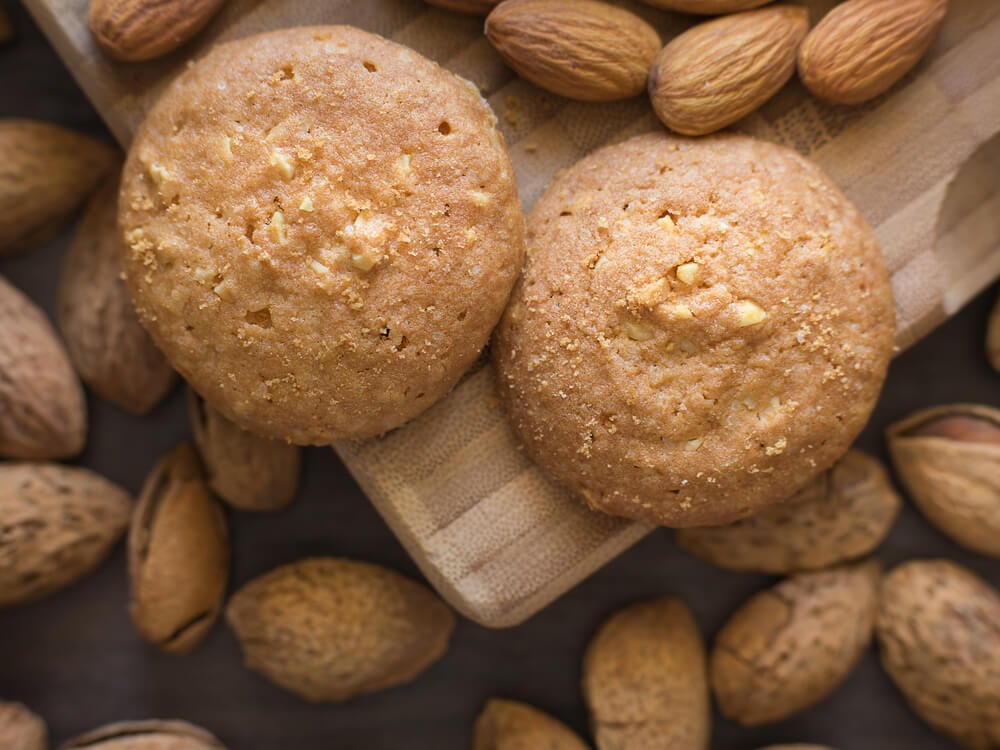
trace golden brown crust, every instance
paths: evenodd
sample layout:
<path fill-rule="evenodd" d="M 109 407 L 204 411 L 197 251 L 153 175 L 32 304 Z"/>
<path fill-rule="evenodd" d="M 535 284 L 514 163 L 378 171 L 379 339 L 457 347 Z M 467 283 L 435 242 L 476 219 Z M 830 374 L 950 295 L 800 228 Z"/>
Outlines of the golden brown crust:
<path fill-rule="evenodd" d="M 881 387 L 893 346 L 894 318 L 889 277 L 870 227 L 818 167 L 788 149 L 732 133 L 696 140 L 650 133 L 598 151 L 558 177 L 529 215 L 528 262 L 499 328 L 494 350 L 501 396 L 529 456 L 593 507 L 613 514 L 675 527 L 728 523 L 790 496 L 839 458 L 865 424 Z"/>
<path fill-rule="evenodd" d="M 292 28 L 222 45 L 182 75 L 155 105 L 137 135 L 124 172 L 119 219 L 127 243 L 125 269 L 141 320 L 180 372 L 206 400 L 242 427 L 301 444 L 375 435 L 398 426 L 444 396 L 478 355 L 505 304 L 523 255 L 523 222 L 510 161 L 488 106 L 472 86 L 412 51 L 349 26 Z"/>

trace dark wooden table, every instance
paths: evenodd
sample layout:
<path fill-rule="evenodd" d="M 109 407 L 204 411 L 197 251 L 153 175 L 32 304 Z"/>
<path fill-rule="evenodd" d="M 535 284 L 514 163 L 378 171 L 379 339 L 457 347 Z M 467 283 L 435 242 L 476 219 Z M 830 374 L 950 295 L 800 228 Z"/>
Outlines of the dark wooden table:
<path fill-rule="evenodd" d="M 586 716 L 578 685 L 582 651 L 600 621 L 617 608 L 636 599 L 668 593 L 684 597 L 709 637 L 745 598 L 768 583 L 767 577 L 726 573 L 692 559 L 675 548 L 666 530 L 651 536 L 520 628 L 495 632 L 461 621 L 447 655 L 413 684 L 337 706 L 306 704 L 244 669 L 233 635 L 221 624 L 195 653 L 184 658 L 163 655 L 137 638 L 126 616 L 127 587 L 122 547 L 93 577 L 41 603 L 0 612 L 0 699 L 24 701 L 48 720 L 54 744 L 104 722 L 143 717 L 185 718 L 216 732 L 233 750 L 436 750 L 470 748 L 472 720 L 487 697 L 496 695 L 526 700 L 586 732 Z M 272 515 L 230 514 L 234 550 L 231 586 L 236 587 L 277 565 L 308 555 L 343 555 L 378 562 L 417 576 L 417 571 L 330 450 L 309 450 L 301 496 L 288 511 Z M 779 725 L 747 730 L 717 718 L 712 746 L 724 750 L 750 750 L 776 741 L 818 741 L 846 750 L 944 750 L 952 745 L 931 733 L 907 708 L 879 667 L 874 647 L 841 690 L 821 705 Z M 982 350 L 987 312 L 998 291 L 994 288 L 967 307 L 961 314 L 894 363 L 880 406 L 859 445 L 884 457 L 882 431 L 889 422 L 919 408 L 958 400 L 1000 405 L 1000 376 L 989 369 Z M 0 50 L 0 115 L 41 118 L 100 134 L 105 132 L 98 118 L 20 5 L 8 5 L 20 35 L 16 45 Z M 179 391 L 147 418 L 136 419 L 92 398 L 89 446 L 80 461 L 136 492 L 155 460 L 189 433 Z M 1000 586 L 1000 562 L 962 551 L 907 508 L 879 554 L 887 567 L 907 558 L 948 556 Z M 0 272 L 51 311 L 68 232 L 26 256 L 0 261 Z"/>

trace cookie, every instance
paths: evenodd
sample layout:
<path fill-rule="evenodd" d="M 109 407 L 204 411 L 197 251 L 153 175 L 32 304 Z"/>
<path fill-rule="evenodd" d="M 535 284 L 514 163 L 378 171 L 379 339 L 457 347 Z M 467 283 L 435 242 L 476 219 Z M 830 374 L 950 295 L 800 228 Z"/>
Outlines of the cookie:
<path fill-rule="evenodd" d="M 729 523 L 791 495 L 840 457 L 865 425 L 879 393 L 893 348 L 894 312 L 888 274 L 869 225 L 817 166 L 786 148 L 732 133 L 694 140 L 656 132 L 601 149 L 558 176 L 528 217 L 528 251 L 525 269 L 499 327 L 494 352 L 500 397 L 529 456 L 594 508 L 619 516 L 675 527 Z"/>
<path fill-rule="evenodd" d="M 126 279 L 142 322 L 176 368 L 213 407 L 244 428 L 299 444 L 320 444 L 381 434 L 417 415 L 446 394 L 477 357 L 502 312 L 520 268 L 524 249 L 523 221 L 512 166 L 492 112 L 475 87 L 407 48 L 349 26 L 286 29 L 220 45 L 169 85 L 138 131 L 124 170 L 119 207 Z"/>

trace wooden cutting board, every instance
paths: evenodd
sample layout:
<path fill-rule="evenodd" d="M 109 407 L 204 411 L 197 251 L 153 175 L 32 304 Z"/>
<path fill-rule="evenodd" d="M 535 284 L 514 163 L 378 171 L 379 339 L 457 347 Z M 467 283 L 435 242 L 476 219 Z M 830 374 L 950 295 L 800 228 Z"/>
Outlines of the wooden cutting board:
<path fill-rule="evenodd" d="M 793 147 L 819 161 L 874 225 L 892 275 L 899 323 L 897 341 L 901 351 L 946 319 L 1000 274 L 1000 4 L 992 0 L 954 0 L 939 38 L 922 65 L 888 95 L 856 109 L 819 105 L 794 81 L 760 112 L 740 123 L 740 129 Z M 521 455 L 494 397 L 491 369 L 483 366 L 468 376 L 449 397 L 412 423 L 380 439 L 334 446 L 346 465 L 431 582 L 455 608 L 482 624 L 501 628 L 520 623 L 649 532 L 648 527 L 591 513 L 553 484 Z M 478 84 L 496 111 L 512 154 L 525 208 L 529 209 L 555 172 L 601 144 L 658 127 L 644 98 L 604 105 L 572 103 L 540 91 L 514 77 L 481 36 L 481 20 L 426 7 L 420 0 L 232 0 L 203 36 L 167 60 L 138 65 L 115 64 L 101 57 L 86 28 L 87 0 L 26 0 L 26 4 L 121 142 L 126 145 L 148 106 L 177 71 L 214 42 L 291 25 L 347 22 L 407 44 Z M 622 1 L 656 26 L 666 40 L 689 25 L 693 19 Z M 835 3 L 831 0 L 807 1 L 814 22 Z"/>

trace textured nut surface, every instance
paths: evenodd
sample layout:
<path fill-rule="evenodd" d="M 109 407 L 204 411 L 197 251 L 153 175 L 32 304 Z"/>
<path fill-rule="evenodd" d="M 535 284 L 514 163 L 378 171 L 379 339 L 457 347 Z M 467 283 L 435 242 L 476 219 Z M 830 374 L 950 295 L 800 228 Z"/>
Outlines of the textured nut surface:
<path fill-rule="evenodd" d="M 274 511 L 287 506 L 294 498 L 298 487 L 301 465 L 301 451 L 297 446 L 264 437 L 240 428 L 202 400 L 194 391 L 188 389 L 188 408 L 195 441 L 206 470 L 209 485 L 219 497 L 235 508 L 251 511 Z"/>
<path fill-rule="evenodd" d="M 31 120 L 5 119 L 0 122 L 0 257 L 40 244 L 56 234 L 74 210 L 112 168 L 117 158 L 114 149 L 89 137 L 55 125 Z"/>
<path fill-rule="evenodd" d="M 986 350 L 988 359 L 994 369 L 1000 372 L 1000 296 L 993 308 L 989 318 L 986 343 Z"/>
<path fill-rule="evenodd" d="M 474 733 L 473 750 L 587 750 L 587 745 L 571 730 L 560 721 L 526 704 L 508 700 L 490 699 L 476 721 Z"/>
<path fill-rule="evenodd" d="M 889 427 L 887 431 L 888 445 L 895 469 L 912 500 L 929 521 L 959 544 L 982 554 L 1000 556 L 1000 409 L 983 405 L 953 404 L 921 411 Z"/>
<path fill-rule="evenodd" d="M 883 584 L 876 628 L 882 664 L 910 705 L 927 723 L 969 750 L 994 750 L 1000 746 L 1000 592 L 969 571 L 949 560 L 906 562 L 888 573 Z"/>
<path fill-rule="evenodd" d="M 639 17 L 626 10 L 595 0 L 506 0 L 488 16 L 485 29 L 487 37 L 507 63 L 521 76 L 542 88 L 567 97 L 587 101 L 611 101 L 635 96 L 643 91 L 651 64 L 661 45 L 657 31 Z"/>
<path fill-rule="evenodd" d="M 661 8 L 689 13 L 703 14 L 707 15 L 729 13 L 747 10 L 764 5 L 772 0 L 643 0 L 646 4 Z"/>
<path fill-rule="evenodd" d="M 86 469 L 52 464 L 8 462 L 0 464 L 0 607 L 23 603 L 44 597 L 76 581 L 93 571 L 107 556 L 127 526 L 131 503 L 129 495 L 119 487 Z"/>
<path fill-rule="evenodd" d="M 74 738 L 61 746 L 61 750 L 147 750 L 225 750 L 225 746 L 209 732 L 194 725 L 181 721 L 150 720 L 146 721 L 123 722 L 110 724 Z"/>
<path fill-rule="evenodd" d="M 82 450 L 86 438 L 87 418 L 83 391 L 64 348 L 44 313 L 21 292 L 0 276 L 0 457 L 32 459 L 69 458 Z"/>
<path fill-rule="evenodd" d="M 7 750 L 47 750 L 47 729 L 42 719 L 33 713 L 23 705 L 18 703 L 0 702 L 0 748 Z"/>
<path fill-rule="evenodd" d="M 241 644 L 247 666 L 262 673 L 277 684 L 312 701 L 338 701 L 408 682 L 444 655 L 454 624 L 454 613 L 427 588 L 384 567 L 338 558 L 311 558 L 281 567 L 248 583 L 231 597 L 225 615 Z"/>
<path fill-rule="evenodd" d="M 709 660 L 712 687 L 722 715 L 749 726 L 778 721 L 816 704 L 831 694 L 846 678 L 870 642 L 876 613 L 880 566 L 875 559 L 821 571 L 797 574 L 752 597 L 732 615 L 717 635 Z"/>
<path fill-rule="evenodd" d="M 138 321 L 132 302 L 122 279 L 121 248 L 122 241 L 117 229 L 117 179 L 110 179 L 91 197 L 63 263 L 58 299 L 58 321 L 71 361 L 85 384 L 101 397 L 134 414 L 145 414 L 164 398 L 175 382 L 175 373 Z"/>
<path fill-rule="evenodd" d="M 159 0 L 91 0 L 88 20 L 90 29 L 101 50 L 110 57 L 123 61 L 144 61 L 164 55 L 180 46 L 200 31 L 222 7 L 225 0 L 173 0 L 166 2 Z"/>
<path fill-rule="evenodd" d="M 808 31 L 808 12 L 803 6 L 775 5 L 769 7 L 723 17 L 697 25 L 670 41 L 657 55 L 649 72 L 648 89 L 653 107 L 661 121 L 676 132 L 688 135 L 701 135 L 716 131 L 750 114 L 779 91 L 795 72 L 797 48 Z"/>
<path fill-rule="evenodd" d="M 501 0 L 425 0 L 428 4 L 434 6 L 460 12 L 478 15 L 487 15 Z"/>
<path fill-rule="evenodd" d="M 949 0 L 848 0 L 834 7 L 809 33 L 800 47 L 798 55 L 798 70 L 800 78 L 812 94 L 827 101 L 843 104 L 857 104 L 873 98 L 886 91 L 913 68 L 931 45 L 946 14 Z"/>
<path fill-rule="evenodd" d="M 850 450 L 833 468 L 821 475 L 789 500 L 766 509 L 748 518 L 725 526 L 684 529 L 676 531 L 676 539 L 681 547 L 703 559 L 726 569 L 783 574 L 823 568 L 867 555 L 887 537 L 902 504 L 881 462 L 860 451 Z"/>
<path fill-rule="evenodd" d="M 615 614 L 603 624 L 587 648 L 583 668 L 583 689 L 598 750 L 703 750 L 708 747 L 710 728 L 710 710 L 703 641 L 690 610 L 678 599 L 666 597 L 632 605 Z"/>
<path fill-rule="evenodd" d="M 136 628 L 148 641 L 171 653 L 185 653 L 197 646 L 211 628 L 220 613 L 228 575 L 229 549 L 227 529 L 222 511 L 208 489 L 198 458 L 189 444 L 183 444 L 163 458 L 147 479 L 132 517 L 129 533 L 129 573 L 131 593 L 129 613 Z"/>

